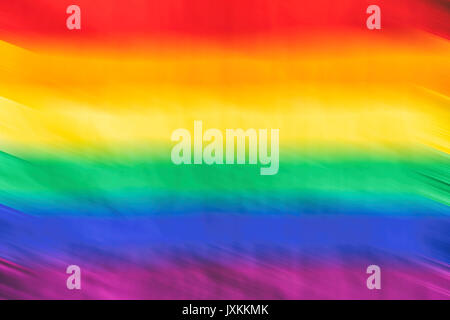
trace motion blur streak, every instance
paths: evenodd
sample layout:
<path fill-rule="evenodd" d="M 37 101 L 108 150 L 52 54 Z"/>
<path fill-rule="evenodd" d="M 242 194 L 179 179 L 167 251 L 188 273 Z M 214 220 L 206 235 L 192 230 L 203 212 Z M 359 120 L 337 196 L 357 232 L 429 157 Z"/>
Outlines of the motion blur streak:
<path fill-rule="evenodd" d="M 450 12 L 448 2 L 424 0 L 268 1 L 237 0 L 221 1 L 197 0 L 120 0 L 74 1 L 81 9 L 81 30 L 66 29 L 66 1 L 40 0 L 0 1 L 0 260 L 0 298 L 7 299 L 267 299 L 449 299 L 450 295 L 450 169 L 449 154 Z M 170 161 L 171 133 L 179 127 L 192 130 L 194 120 L 201 120 L 205 128 L 274 128 L 280 130 L 280 167 L 277 175 L 261 177 L 258 166 L 175 165 Z M 381 30 L 366 29 L 366 7 L 376 3 L 381 9 Z M 81 290 L 66 289 L 66 267 L 74 264 L 81 267 Z M 382 290 L 368 290 L 366 268 L 373 263 L 381 268 Z"/>

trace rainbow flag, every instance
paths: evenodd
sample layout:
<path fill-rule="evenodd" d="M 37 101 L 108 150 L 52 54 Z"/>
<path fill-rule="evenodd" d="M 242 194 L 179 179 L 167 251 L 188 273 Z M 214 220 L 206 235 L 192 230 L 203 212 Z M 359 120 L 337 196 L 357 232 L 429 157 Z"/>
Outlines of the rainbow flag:
<path fill-rule="evenodd" d="M 0 3 L 0 299 L 449 299 L 450 295 L 450 138 L 450 10 L 447 2 L 436 0 L 300 0 L 218 0 L 102 0 L 92 1 L 14 0 Z M 244 164 L 206 164 L 176 165 L 171 161 L 172 133 L 180 127 L 192 131 L 198 119 L 206 129 L 279 129 L 279 169 L 275 175 L 261 175 L 259 166 Z M 82 288 L 70 291 L 67 285 L 67 266 L 80 266 Z M 369 289 L 367 267 L 377 265 L 381 273 L 381 288 Z M 381 29 L 368 29 L 369 5 L 380 7 Z M 79 6 L 79 28 L 68 28 L 69 5 Z"/>

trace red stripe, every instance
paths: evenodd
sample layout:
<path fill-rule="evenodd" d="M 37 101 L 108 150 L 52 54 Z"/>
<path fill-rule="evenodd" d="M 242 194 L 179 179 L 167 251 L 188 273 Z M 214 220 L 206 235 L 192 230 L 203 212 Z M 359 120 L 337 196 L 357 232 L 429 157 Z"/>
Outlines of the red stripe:
<path fill-rule="evenodd" d="M 362 30 L 366 28 L 366 9 L 369 4 L 377 4 L 381 7 L 383 31 L 419 28 L 448 38 L 450 29 L 449 2 L 441 0 L 340 0 L 281 0 L 276 2 L 272 0 L 101 0 L 73 0 L 67 1 L 41 0 L 0 1 L 0 36 L 37 37 L 92 37 L 100 39 L 132 36 L 141 37 L 157 37 L 169 34 L 175 35 L 220 38 L 244 36 L 259 34 L 300 34 L 315 30 L 330 32 L 349 28 Z M 67 16 L 66 9 L 69 4 L 78 4 L 82 10 L 82 30 L 75 32 L 68 31 L 65 23 Z"/>

